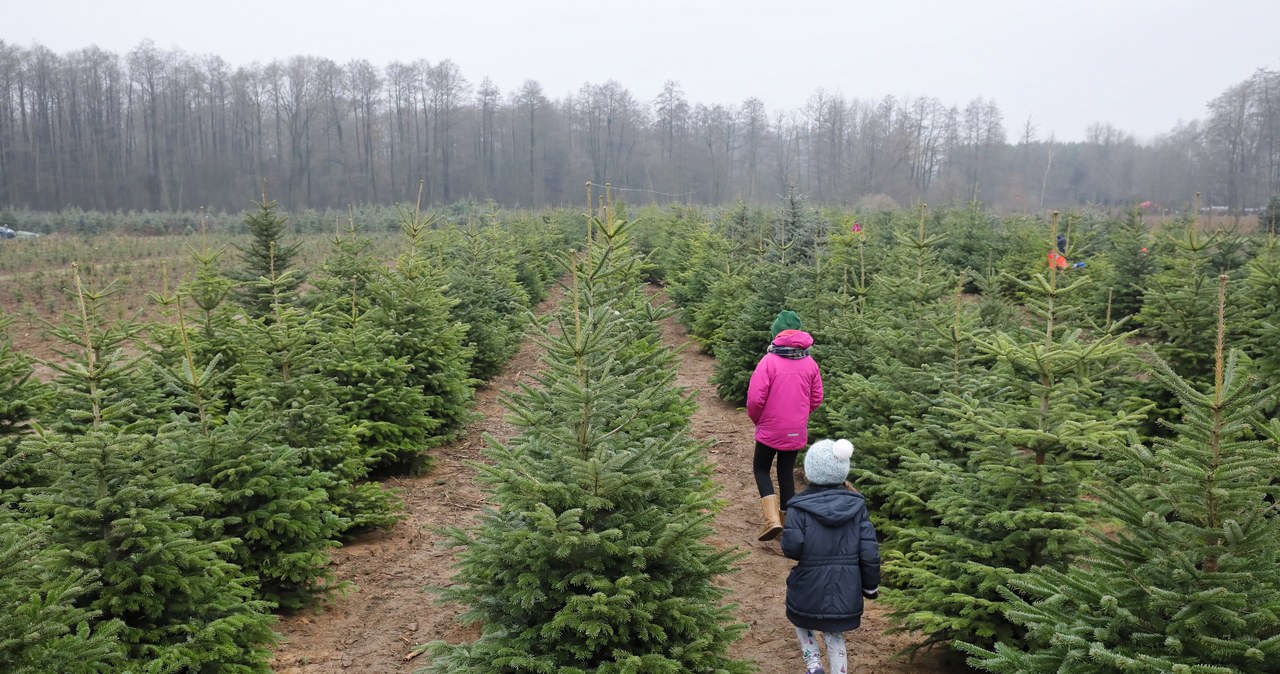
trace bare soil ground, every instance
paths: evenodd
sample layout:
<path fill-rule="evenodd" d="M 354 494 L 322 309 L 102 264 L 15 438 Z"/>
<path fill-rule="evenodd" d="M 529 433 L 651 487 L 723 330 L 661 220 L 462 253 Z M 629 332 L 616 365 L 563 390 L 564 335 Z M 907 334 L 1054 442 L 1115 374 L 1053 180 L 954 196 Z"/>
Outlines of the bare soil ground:
<path fill-rule="evenodd" d="M 457 443 L 436 450 L 436 468 L 426 476 L 393 481 L 405 502 L 407 517 L 391 530 L 370 535 L 332 553 L 338 577 L 353 584 L 352 592 L 328 604 L 322 613 L 306 612 L 284 617 L 278 627 L 285 641 L 277 650 L 272 665 L 280 674 L 377 673 L 411 673 L 429 656 L 413 657 L 416 645 L 439 639 L 451 642 L 474 639 L 479 631 L 456 622 L 461 607 L 438 604 L 424 587 L 450 584 L 456 551 L 440 546 L 441 536 L 434 527 L 473 524 L 487 496 L 474 480 L 475 472 L 466 462 L 480 460 L 485 432 L 504 442 L 514 436 L 517 430 L 505 421 L 499 393 L 529 379 L 539 366 L 539 351 L 528 341 L 502 374 L 477 394 L 476 411 L 482 416 Z M 716 516 L 713 543 L 746 551 L 738 572 L 724 579 L 740 620 L 749 626 L 742 639 L 731 648 L 732 656 L 756 662 L 760 674 L 792 674 L 803 669 L 793 630 L 784 613 L 785 578 L 793 562 L 781 556 L 776 542 L 760 543 L 755 540 L 759 521 L 758 501 L 750 468 L 754 431 L 745 413 L 718 399 L 710 382 L 715 360 L 689 347 L 685 330 L 670 318 L 663 324 L 665 342 L 673 349 L 682 349 L 679 385 L 697 393 L 699 408 L 692 421 L 692 434 L 711 443 L 709 453 L 726 507 Z M 850 671 L 862 674 L 941 674 L 946 671 L 933 653 L 909 663 L 893 655 L 914 641 L 913 635 L 888 634 L 883 606 L 870 601 L 861 630 L 850 634 Z M 549 311 L 560 295 L 555 292 L 538 310 Z"/>

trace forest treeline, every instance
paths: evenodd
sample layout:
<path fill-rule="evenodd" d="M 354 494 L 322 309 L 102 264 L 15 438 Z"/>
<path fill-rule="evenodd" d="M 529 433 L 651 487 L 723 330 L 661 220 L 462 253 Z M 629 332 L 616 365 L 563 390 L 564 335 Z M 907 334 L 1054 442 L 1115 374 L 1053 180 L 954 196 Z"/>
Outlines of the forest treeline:
<path fill-rule="evenodd" d="M 1238 212 L 1262 206 L 1280 187 L 1280 73 L 1263 69 L 1209 101 L 1205 118 L 1181 124 L 1155 139 L 1140 140 L 1104 121 L 1090 126 L 1085 142 L 1059 142 L 1038 132 L 1034 120 L 1006 120 L 996 101 L 978 98 L 964 105 L 928 97 L 858 99 L 819 89 L 799 110 L 771 109 L 760 99 L 706 104 L 689 101 L 674 80 L 652 101 L 639 100 L 620 82 L 589 83 L 557 100 L 533 79 L 506 93 L 485 77 L 473 83 L 452 60 L 376 63 L 302 56 L 233 66 L 220 56 L 161 49 L 147 40 L 123 56 L 94 46 L 62 54 L 37 44 L 25 47 L 0 41 L 0 206 L 31 209 L 192 210 L 201 206 L 239 212 L 264 178 L 281 204 L 291 210 L 412 201 L 422 178 L 431 204 L 469 198 L 528 208 L 581 202 L 584 179 L 611 184 L 633 203 L 671 202 L 718 205 L 739 200 L 769 204 L 794 185 L 816 203 L 879 205 L 980 201 L 1007 211 L 1091 204 L 1126 205 L 1146 201 L 1171 210 L 1186 207 L 1189 194 L 1204 192 L 1206 205 Z"/>

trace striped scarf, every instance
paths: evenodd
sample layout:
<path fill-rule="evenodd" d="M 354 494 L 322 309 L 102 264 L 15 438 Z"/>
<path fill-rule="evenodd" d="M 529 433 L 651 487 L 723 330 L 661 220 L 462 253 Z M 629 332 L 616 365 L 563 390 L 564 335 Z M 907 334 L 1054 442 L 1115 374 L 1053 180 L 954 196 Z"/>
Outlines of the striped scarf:
<path fill-rule="evenodd" d="M 801 359 L 810 356 L 808 349 L 796 347 L 770 345 L 767 352 L 789 359 Z"/>

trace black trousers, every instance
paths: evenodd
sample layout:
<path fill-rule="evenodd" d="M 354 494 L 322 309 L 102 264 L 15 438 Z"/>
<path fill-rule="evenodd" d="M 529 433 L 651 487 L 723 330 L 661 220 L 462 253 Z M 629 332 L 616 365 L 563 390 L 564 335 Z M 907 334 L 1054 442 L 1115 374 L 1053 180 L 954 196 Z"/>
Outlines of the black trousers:
<path fill-rule="evenodd" d="M 795 492 L 793 472 L 798 450 L 777 450 L 756 441 L 753 460 L 753 471 L 758 490 L 761 498 L 774 494 L 770 470 L 776 458 L 777 468 L 779 505 L 780 509 L 785 510 L 788 502 Z"/>

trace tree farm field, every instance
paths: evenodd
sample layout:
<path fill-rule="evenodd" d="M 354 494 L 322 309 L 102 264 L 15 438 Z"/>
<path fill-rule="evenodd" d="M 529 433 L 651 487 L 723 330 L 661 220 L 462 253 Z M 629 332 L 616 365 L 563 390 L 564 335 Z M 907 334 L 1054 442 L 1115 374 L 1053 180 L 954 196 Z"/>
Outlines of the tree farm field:
<path fill-rule="evenodd" d="M 681 598 L 710 610 L 691 635 L 720 645 L 691 656 L 762 674 L 794 670 L 797 659 L 785 602 L 791 560 L 759 541 L 747 380 L 782 309 L 796 311 L 813 340 L 827 393 L 809 421 L 809 437 L 847 438 L 855 445 L 848 480 L 865 498 L 881 541 L 885 593 L 867 605 L 851 656 L 862 674 L 940 674 L 978 665 L 995 672 L 1033 648 L 1065 660 L 1078 657 L 1067 642 L 1040 642 L 1043 634 L 1095 635 L 1109 608 L 1100 583 L 1123 591 L 1133 580 L 1091 560 L 1127 556 L 1135 536 L 1154 558 L 1185 556 L 1195 537 L 1215 548 L 1194 574 L 1169 576 L 1154 564 L 1143 584 L 1170 583 L 1160 597 L 1191 596 L 1190 586 L 1214 588 L 1266 570 L 1232 568 L 1280 522 L 1220 537 L 1219 504 L 1241 521 L 1273 492 L 1276 388 L 1276 289 L 1280 287 L 1280 242 L 1226 218 L 1150 216 L 1141 209 L 1010 215 L 968 206 L 868 212 L 808 204 L 792 190 L 781 204 L 723 210 L 655 206 L 598 217 L 571 210 L 472 217 L 466 205 L 427 225 L 415 215 L 400 235 L 284 234 L 286 218 L 267 203 L 246 217 L 258 234 L 48 236 L 0 242 L 0 304 L 16 348 L 39 359 L 35 374 L 71 400 L 87 389 L 95 353 L 78 344 L 119 344 L 163 375 L 126 390 L 140 420 L 164 431 L 135 433 L 133 456 L 157 441 L 174 448 L 174 465 L 234 466 L 191 485 L 218 480 L 230 505 L 261 511 L 232 478 L 263 479 L 293 455 L 331 463 L 299 464 L 298 479 L 330 474 L 333 518 L 309 520 L 324 537 L 288 539 L 310 559 L 305 584 L 278 573 L 270 546 L 245 559 L 278 609 L 270 633 L 254 635 L 256 671 L 309 674 L 335 671 L 489 673 L 482 649 L 538 650 L 497 641 L 527 618 L 503 608 L 479 629 L 457 619 L 467 606 L 517 607 L 528 583 L 544 596 L 587 596 L 537 570 L 571 541 L 603 586 L 631 562 L 558 524 L 587 512 L 574 499 L 616 491 L 599 515 L 650 525 L 685 508 L 700 523 L 664 523 L 662 531 L 698 531 L 680 543 L 690 563 L 653 566 L 673 573 L 708 568 L 705 583 Z M 662 470 L 646 473 L 673 507 L 646 506 L 658 494 L 596 470 L 598 456 L 560 450 L 576 442 L 594 452 L 666 452 Z M 1102 645 L 1118 657 L 1209 662 L 1215 654 L 1132 653 L 1135 641 L 1121 634 Z M 1151 633 L 1184 629 L 1138 593 L 1129 593 L 1130 614 L 1161 623 Z M 49 416 L 67 429 L 57 451 L 97 451 L 93 434 L 72 438 L 84 418 Z M 206 328 L 172 331 L 177 294 L 203 309 Z M 425 457 L 420 470 L 372 474 L 398 451 Z M 506 545 L 534 530 L 524 519 L 548 513 L 534 546 L 513 557 Z M 1211 638 L 1270 649 L 1267 626 Z M 239 401 L 223 418 L 202 416 L 205 391 Z M 108 331 L 116 322 L 151 326 L 126 343 Z M 213 370 L 223 357 L 239 358 L 232 388 Z M 218 291 L 240 306 L 220 315 L 205 307 Z M 1218 461 L 1240 464 L 1229 487 L 1217 485 Z M 1186 513 L 1185 541 L 1165 530 L 1171 513 Z M 159 384 L 186 396 L 167 403 L 148 398 Z M 1077 594 L 1069 613 L 1055 602 L 1062 586 Z M 618 654 L 645 641 L 620 633 Z M 288 445 L 296 427 L 308 431 L 306 444 Z M 1239 601 L 1265 601 L 1269 595 L 1249 589 Z M 358 460 L 315 450 L 343 446 Z M 249 439 L 287 431 L 271 446 Z M 1268 674 L 1266 662 L 1231 671 Z M 45 461 L 39 469 L 55 476 L 63 463 Z M 601 531 L 643 531 L 602 522 Z M 78 299 L 112 292 L 87 308 Z M 519 572 L 520 585 L 492 581 Z"/>
<path fill-rule="evenodd" d="M 220 265 L 226 271 L 237 265 L 238 245 L 245 245 L 251 237 L 243 234 L 87 235 L 52 233 L 39 238 L 0 240 L 0 311 L 14 319 L 9 336 L 17 350 L 46 360 L 59 358 L 48 335 L 49 325 L 61 322 L 64 314 L 74 310 L 73 270 L 78 269 L 87 291 L 110 291 L 111 319 L 132 319 L 140 321 L 169 321 L 157 298 L 174 292 L 192 270 L 193 252 L 222 250 Z M 311 268 L 322 260 L 332 241 L 331 235 L 309 234 L 294 237 L 301 245 L 298 258 L 302 267 Z M 397 234 L 369 234 L 376 250 L 392 250 L 397 243 Z M 37 368 L 37 377 L 47 373 L 46 368 Z"/>

